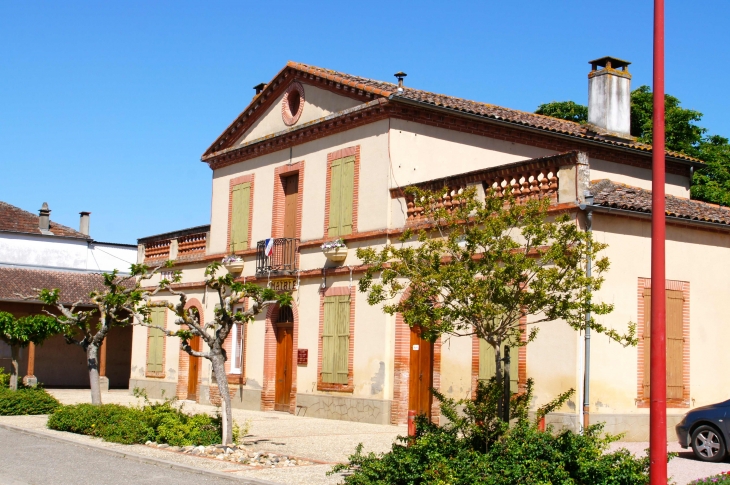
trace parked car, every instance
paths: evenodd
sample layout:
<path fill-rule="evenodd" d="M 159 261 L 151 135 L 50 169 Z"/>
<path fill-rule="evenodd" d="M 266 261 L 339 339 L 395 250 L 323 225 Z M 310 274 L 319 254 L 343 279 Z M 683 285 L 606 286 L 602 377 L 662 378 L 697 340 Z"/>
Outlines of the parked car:
<path fill-rule="evenodd" d="M 720 403 L 699 407 L 688 412 L 675 428 L 679 443 L 684 448 L 691 447 L 696 457 L 703 461 L 718 462 L 724 459 L 727 453 L 727 445 L 730 441 L 730 400 Z"/>

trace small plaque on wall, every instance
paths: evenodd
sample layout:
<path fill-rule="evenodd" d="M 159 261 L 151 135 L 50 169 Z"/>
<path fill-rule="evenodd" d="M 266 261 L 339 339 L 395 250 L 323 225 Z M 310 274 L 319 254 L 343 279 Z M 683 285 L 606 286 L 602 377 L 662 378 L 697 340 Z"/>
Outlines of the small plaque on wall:
<path fill-rule="evenodd" d="M 276 280 L 272 280 L 270 286 L 274 291 L 295 291 L 295 279 L 278 279 Z"/>
<path fill-rule="evenodd" d="M 308 364 L 308 349 L 298 349 L 297 356 L 297 364 L 303 366 L 307 366 Z"/>

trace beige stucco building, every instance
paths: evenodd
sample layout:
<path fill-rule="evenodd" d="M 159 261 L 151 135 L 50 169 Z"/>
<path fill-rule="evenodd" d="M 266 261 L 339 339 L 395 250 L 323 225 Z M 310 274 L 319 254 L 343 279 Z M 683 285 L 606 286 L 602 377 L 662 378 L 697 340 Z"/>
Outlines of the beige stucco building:
<path fill-rule="evenodd" d="M 650 228 L 651 148 L 629 138 L 621 93 L 603 96 L 602 81 L 629 90 L 628 64 L 608 57 L 594 61 L 588 80 L 591 85 L 591 124 L 584 125 L 418 90 L 399 84 L 381 82 L 290 62 L 267 84 L 257 86 L 253 100 L 201 157 L 212 169 L 213 191 L 210 225 L 140 239 L 139 261 L 153 262 L 174 259 L 184 278 L 177 286 L 187 292 L 204 321 L 212 318 L 216 301 L 203 285 L 205 265 L 233 252 L 245 261 L 239 279 L 294 291 L 292 312 L 270 308 L 229 338 L 227 368 L 236 407 L 286 411 L 300 415 L 382 423 L 405 423 L 408 408 L 439 414 L 425 389 L 431 384 L 449 397 L 471 397 L 480 369 L 479 343 L 471 338 L 445 338 L 432 344 L 419 339 L 399 318 L 370 305 L 356 287 L 362 271 L 355 249 L 394 241 L 405 227 L 418 222 L 419 212 L 398 188 L 413 184 L 457 189 L 472 185 L 482 188 L 511 185 L 527 197 L 550 197 L 554 210 L 567 211 L 584 230 L 591 211 L 594 238 L 607 243 L 611 269 L 597 298 L 615 305 L 615 311 L 600 322 L 622 331 L 631 322 L 638 323 L 640 346 L 624 348 L 599 335 L 592 338 L 590 421 L 606 421 L 610 431 L 628 431 L 630 440 L 648 437 L 648 412 L 644 379 L 644 299 L 650 286 Z M 727 276 L 730 211 L 688 199 L 691 173 L 700 163 L 681 154 L 667 153 L 667 282 L 672 347 L 669 422 L 690 408 L 724 399 L 728 377 L 706 371 L 709 356 L 719 369 L 727 359 L 721 348 L 729 335 L 720 302 L 729 289 Z M 515 369 L 521 384 L 529 377 L 536 379 L 536 407 L 570 387 L 579 390 L 574 399 L 549 419 L 576 428 L 581 421 L 584 364 L 583 337 L 561 322 L 544 324 L 537 340 L 520 350 Z M 207 361 L 199 362 L 179 350 L 179 339 L 151 334 L 147 328 L 135 327 L 130 387 L 146 387 L 150 396 L 165 394 L 207 402 L 218 398 Z M 341 262 L 320 247 L 341 237 L 349 250 Z M 160 314 L 157 321 L 170 327 L 171 316 Z M 273 239 L 272 253 L 267 257 L 267 239 Z"/>

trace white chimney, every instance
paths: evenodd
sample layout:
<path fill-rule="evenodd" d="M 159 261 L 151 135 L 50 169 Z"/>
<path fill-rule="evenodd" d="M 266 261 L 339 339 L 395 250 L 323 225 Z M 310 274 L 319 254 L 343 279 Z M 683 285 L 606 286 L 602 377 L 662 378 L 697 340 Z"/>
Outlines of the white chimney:
<path fill-rule="evenodd" d="M 85 235 L 89 236 L 90 216 L 91 212 L 80 212 L 80 221 L 79 232 Z"/>
<path fill-rule="evenodd" d="M 588 122 L 591 128 L 601 135 L 630 139 L 630 97 L 631 93 L 630 86 L 631 76 L 627 69 L 630 62 L 611 57 L 603 57 L 590 62 L 592 69 L 588 76 L 589 83 L 588 110 Z"/>

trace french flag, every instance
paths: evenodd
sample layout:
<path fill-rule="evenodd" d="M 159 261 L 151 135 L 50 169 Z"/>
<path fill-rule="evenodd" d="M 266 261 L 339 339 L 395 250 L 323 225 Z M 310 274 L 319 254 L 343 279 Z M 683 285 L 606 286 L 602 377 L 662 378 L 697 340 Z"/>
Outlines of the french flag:
<path fill-rule="evenodd" d="M 265 240 L 265 244 L 264 253 L 266 257 L 272 256 L 271 255 L 273 251 L 274 241 L 274 239 L 273 238 L 269 238 Z"/>

